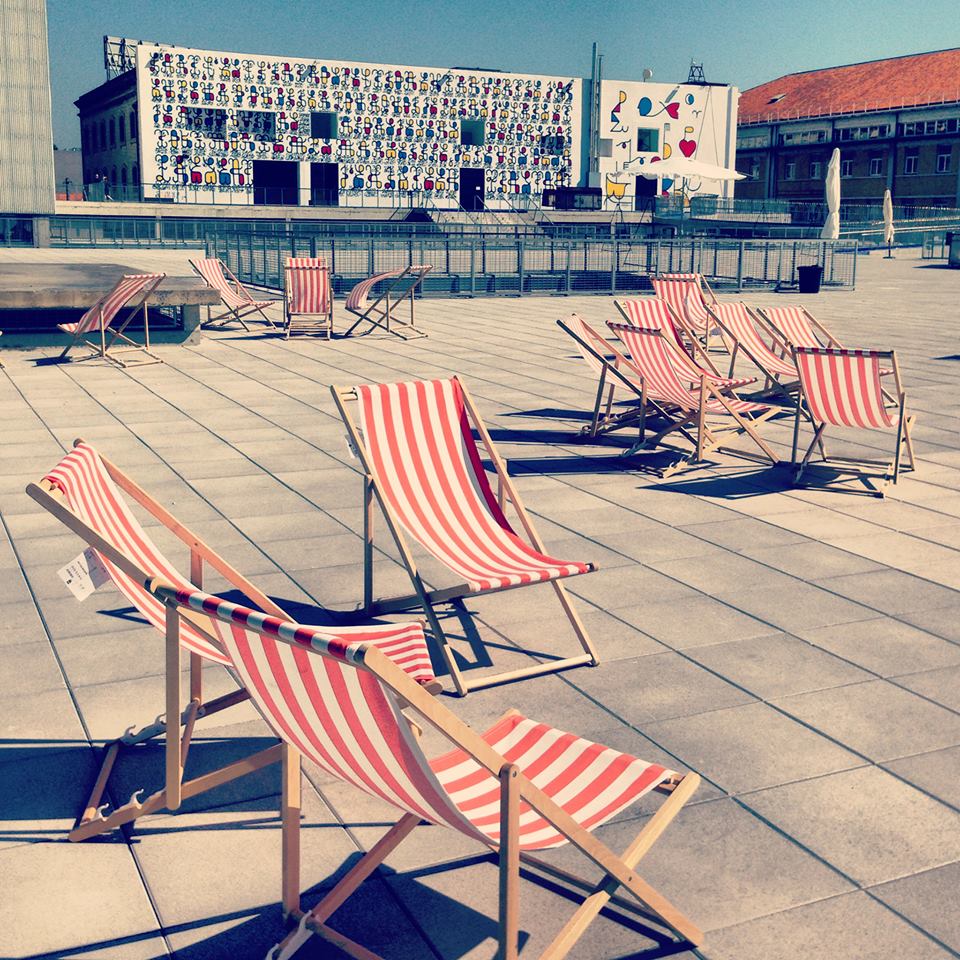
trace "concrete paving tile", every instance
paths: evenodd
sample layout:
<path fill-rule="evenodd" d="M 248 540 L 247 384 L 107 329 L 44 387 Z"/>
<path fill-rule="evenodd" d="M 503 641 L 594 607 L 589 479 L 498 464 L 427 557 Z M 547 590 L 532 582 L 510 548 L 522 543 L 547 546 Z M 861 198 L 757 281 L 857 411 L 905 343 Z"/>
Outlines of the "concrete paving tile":
<path fill-rule="evenodd" d="M 762 703 L 755 702 L 644 725 L 644 731 L 662 746 L 679 756 L 724 789 L 735 793 L 860 765 L 862 760 L 815 732 Z M 758 730 L 764 731 L 762 738 L 755 735 Z"/>
<path fill-rule="evenodd" d="M 641 658 L 636 661 L 635 670 L 631 661 L 618 661 L 605 672 L 602 667 L 570 675 L 569 682 L 593 697 L 627 722 L 642 728 L 651 721 L 691 715 L 751 701 L 753 697 L 677 654 L 669 652 Z"/>
<path fill-rule="evenodd" d="M 856 892 L 783 911 L 735 926 L 713 931 L 706 944 L 706 951 L 711 960 L 794 960 L 808 951 L 812 938 L 828 947 L 830 957 L 862 960 L 887 960 L 893 956 L 907 960 L 945 960 L 950 954 L 863 892 Z"/>
<path fill-rule="evenodd" d="M 76 743 L 86 744 L 86 737 L 77 715 L 76 709 L 66 688 L 62 688 L 26 694 L 12 695 L 0 698 L 0 730 L 3 736 L 0 764 L 23 759 L 51 748 L 62 749 Z"/>
<path fill-rule="evenodd" d="M 881 565 L 874 561 L 824 543 L 805 541 L 781 546 L 756 548 L 747 545 L 740 551 L 745 555 L 776 569 L 808 581 L 849 574 L 881 569 Z"/>
<path fill-rule="evenodd" d="M 572 578 L 567 587 L 575 595 L 599 605 L 604 603 L 614 609 L 620 604 L 631 606 L 643 601 L 654 602 L 690 596 L 693 592 L 685 585 L 656 571 L 636 564 L 609 570 L 601 570 L 588 576 Z M 616 602 L 611 602 L 611 598 L 616 598 Z"/>
<path fill-rule="evenodd" d="M 960 747 L 952 747 L 903 758 L 885 763 L 882 766 L 931 795 L 956 808 L 960 808 Z"/>
<path fill-rule="evenodd" d="M 960 603 L 956 603 L 950 606 L 934 609 L 928 609 L 919 605 L 915 609 L 898 614 L 897 618 L 935 635 L 956 643 L 960 643 Z"/>
<path fill-rule="evenodd" d="M 923 872 L 872 888 L 871 893 L 910 921 L 931 934 L 954 951 L 960 951 L 960 913 L 956 910 L 955 893 L 960 883 L 960 863 L 955 862 L 942 867 Z"/>
<path fill-rule="evenodd" d="M 81 603 L 68 594 L 60 599 L 44 599 L 40 604 L 44 620 L 51 636 L 55 642 L 63 638 L 71 637 L 107 635 L 142 629 L 147 623 L 140 615 L 114 587 L 108 583 Z"/>
<path fill-rule="evenodd" d="M 5 893 L 0 900 L 0 954 L 12 957 L 34 956 L 56 951 L 58 955 L 92 944 L 115 945 L 126 938 L 132 938 L 129 957 L 141 956 L 136 945 L 141 938 L 151 938 L 159 932 L 157 922 L 130 851 L 123 845 L 36 843 L 17 846 L 0 852 L 0 869 L 3 873 Z M 36 915 L 39 904 L 56 904 L 56 909 L 45 911 L 43 922 L 26 922 L 26 918 Z"/>
<path fill-rule="evenodd" d="M 896 686 L 884 679 L 855 684 L 786 697 L 773 701 L 790 714 L 875 761 L 889 760 L 960 743 L 960 716 Z"/>
<path fill-rule="evenodd" d="M 748 590 L 732 591 L 724 594 L 723 601 L 745 613 L 768 622 L 776 628 L 798 636 L 807 628 L 862 620 L 875 615 L 875 611 L 842 597 L 836 596 L 813 585 L 794 580 L 789 590 L 752 587 Z"/>
<path fill-rule="evenodd" d="M 798 584 L 796 578 L 773 571 L 758 562 L 731 552 L 725 552 L 722 556 L 715 558 L 688 558 L 675 561 L 655 562 L 650 565 L 662 573 L 694 587 L 712 596 L 724 598 L 733 593 L 737 593 L 759 583 L 767 584 L 767 590 L 787 594 Z"/>
<path fill-rule="evenodd" d="M 639 604 L 631 607 L 618 607 L 615 614 L 671 648 L 685 650 L 702 645 L 773 634 L 776 628 L 711 597 L 695 595 L 681 599 Z"/>
<path fill-rule="evenodd" d="M 782 696 L 854 683 L 871 678 L 869 674 L 794 637 L 784 634 L 773 635 L 701 646 L 690 650 L 691 658 L 763 699 L 771 699 Z"/>
<path fill-rule="evenodd" d="M 47 749 L 22 749 L 12 744 L 5 744 L 0 752 L 0 761 L 4 764 L 0 784 L 0 852 L 16 845 L 41 841 L 63 841 L 81 812 L 96 776 L 98 758 L 86 743 L 52 745 Z"/>
<path fill-rule="evenodd" d="M 332 535 L 342 535 L 349 531 L 344 525 L 321 511 L 314 510 L 308 514 L 298 509 L 295 513 L 283 514 L 273 512 L 240 516 L 227 511 L 227 515 L 244 534 L 261 546 L 275 540 L 298 539 L 308 535 L 318 537 Z"/>
<path fill-rule="evenodd" d="M 953 666 L 899 677 L 897 683 L 956 712 L 960 712 L 960 667 Z"/>
<path fill-rule="evenodd" d="M 960 833 L 956 828 L 956 813 L 877 767 L 866 767 L 763 790 L 744 798 L 748 805 L 780 829 L 858 883 L 871 885 L 950 863 L 960 858 Z"/>
<path fill-rule="evenodd" d="M 817 582 L 824 588 L 883 612 L 895 614 L 908 613 L 916 609 L 927 610 L 956 605 L 960 598 L 960 593 L 947 587 L 895 570 L 883 570 L 831 578 Z"/>
<path fill-rule="evenodd" d="M 49 642 L 44 639 L 6 646 L 0 659 L 0 699 L 12 696 L 20 697 L 45 691 L 65 691 L 64 679 Z"/>
<path fill-rule="evenodd" d="M 799 635 L 810 642 L 860 666 L 884 676 L 896 676 L 908 665 L 924 670 L 960 663 L 960 647 L 908 624 L 886 617 L 881 617 L 861 621 L 800 630 Z"/>
<path fill-rule="evenodd" d="M 725 520 L 684 526 L 680 529 L 686 532 L 732 551 L 746 553 L 747 549 L 782 548 L 790 544 L 804 543 L 806 538 L 801 535 L 774 525 L 756 519 L 743 517 L 735 517 Z"/>

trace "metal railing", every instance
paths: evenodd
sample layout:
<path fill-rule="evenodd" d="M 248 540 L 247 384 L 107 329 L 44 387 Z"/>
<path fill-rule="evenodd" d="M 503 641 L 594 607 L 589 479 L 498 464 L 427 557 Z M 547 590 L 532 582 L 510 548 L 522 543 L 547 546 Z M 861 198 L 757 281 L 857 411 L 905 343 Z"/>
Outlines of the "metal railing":
<path fill-rule="evenodd" d="M 720 288 L 740 290 L 767 285 L 789 286 L 796 282 L 796 267 L 817 264 L 823 268 L 823 284 L 828 287 L 852 289 L 856 279 L 857 242 L 734 240 L 700 238 L 668 240 L 557 240 L 541 238 L 513 240 L 485 237 L 411 238 L 407 240 L 283 237 L 237 233 L 209 238 L 208 255 L 221 257 L 241 280 L 265 287 L 281 289 L 283 262 L 289 256 L 323 256 L 329 264 L 335 293 L 344 296 L 356 282 L 373 274 L 421 263 L 432 263 L 433 269 L 423 283 L 422 293 L 429 296 L 553 293 L 616 293 L 649 290 L 649 276 L 665 272 L 701 272 Z"/>
<path fill-rule="evenodd" d="M 0 246 L 10 247 L 15 246 L 34 246 L 34 223 L 33 218 L 23 217 L 0 217 Z"/>
<path fill-rule="evenodd" d="M 945 231 L 941 232 L 928 232 L 923 234 L 921 244 L 921 259 L 947 259 L 949 252 L 948 232 Z"/>

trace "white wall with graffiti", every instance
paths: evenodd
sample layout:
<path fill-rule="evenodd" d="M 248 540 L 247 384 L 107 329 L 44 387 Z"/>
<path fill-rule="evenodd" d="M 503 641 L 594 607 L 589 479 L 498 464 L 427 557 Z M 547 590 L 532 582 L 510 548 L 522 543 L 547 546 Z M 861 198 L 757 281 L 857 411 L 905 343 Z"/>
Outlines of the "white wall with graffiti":
<path fill-rule="evenodd" d="M 299 161 L 299 189 L 303 194 L 312 163 L 336 164 L 341 205 L 372 191 L 420 191 L 442 207 L 458 206 L 461 168 L 481 169 L 486 206 L 500 206 L 509 197 L 541 194 L 544 189 L 577 184 L 580 178 L 582 80 L 573 78 L 319 60 L 292 60 L 143 43 L 136 50 L 141 167 L 146 198 L 194 199 L 206 202 L 254 203 L 254 162 L 261 160 Z M 474 121 L 472 137 L 464 135 L 464 121 Z M 315 120 L 317 114 L 335 115 L 335 120 Z"/>
<path fill-rule="evenodd" d="M 630 211 L 643 206 L 644 182 L 638 188 L 636 174 L 623 172 L 624 164 L 630 161 L 648 163 L 658 158 L 666 159 L 676 153 L 715 165 L 732 168 L 735 163 L 737 109 L 739 90 L 723 85 L 677 84 L 609 80 L 602 82 L 599 121 L 601 144 L 598 186 L 602 188 L 604 208 Z M 646 189 L 661 196 L 682 194 L 687 198 L 699 194 L 733 195 L 731 184 L 710 180 L 688 179 L 682 182 L 661 178 L 650 182 Z"/>

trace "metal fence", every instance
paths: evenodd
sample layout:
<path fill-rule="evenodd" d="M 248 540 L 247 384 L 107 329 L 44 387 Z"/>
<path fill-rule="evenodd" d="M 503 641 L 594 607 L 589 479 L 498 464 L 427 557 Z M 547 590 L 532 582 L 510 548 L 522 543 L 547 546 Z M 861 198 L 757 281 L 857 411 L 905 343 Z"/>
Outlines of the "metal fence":
<path fill-rule="evenodd" d="M 208 255 L 221 257 L 242 281 L 270 288 L 281 289 L 283 262 L 289 256 L 323 256 L 329 264 L 335 293 L 341 296 L 368 275 L 426 262 L 434 266 L 421 288 L 425 296 L 555 293 L 617 293 L 649 289 L 649 276 L 667 272 L 701 272 L 720 288 L 741 290 L 757 286 L 788 286 L 796 282 L 796 267 L 817 264 L 823 268 L 823 284 L 829 287 L 851 288 L 855 285 L 857 242 L 696 239 L 656 240 L 554 240 L 542 238 L 510 242 L 494 238 L 454 238 L 405 240 L 277 237 L 235 234 L 212 237 L 207 246 Z"/>

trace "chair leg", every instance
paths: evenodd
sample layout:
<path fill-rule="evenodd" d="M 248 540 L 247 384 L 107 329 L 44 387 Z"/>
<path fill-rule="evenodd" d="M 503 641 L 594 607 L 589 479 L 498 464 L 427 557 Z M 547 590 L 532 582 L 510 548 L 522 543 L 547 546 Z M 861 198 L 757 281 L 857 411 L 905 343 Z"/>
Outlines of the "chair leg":
<path fill-rule="evenodd" d="M 505 764 L 499 772 L 500 786 L 500 837 L 499 860 L 499 949 L 497 960 L 518 960 L 519 907 L 519 793 L 517 780 L 518 770 L 516 764 Z"/>
<path fill-rule="evenodd" d="M 282 756 L 282 794 L 281 805 L 282 827 L 282 903 L 284 914 L 286 916 L 300 909 L 300 840 L 301 792 L 301 758 L 298 750 L 284 742 Z"/>

